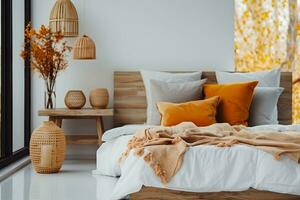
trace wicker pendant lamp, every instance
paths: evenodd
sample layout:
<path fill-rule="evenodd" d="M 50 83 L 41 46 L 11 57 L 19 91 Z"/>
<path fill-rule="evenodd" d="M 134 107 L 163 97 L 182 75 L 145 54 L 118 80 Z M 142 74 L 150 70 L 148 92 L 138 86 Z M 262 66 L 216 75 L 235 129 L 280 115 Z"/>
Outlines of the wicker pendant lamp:
<path fill-rule="evenodd" d="M 91 38 L 86 35 L 81 36 L 83 37 L 78 38 L 75 45 L 73 49 L 73 59 L 80 60 L 91 60 L 96 59 L 96 46 L 94 42 Z"/>
<path fill-rule="evenodd" d="M 69 0 L 57 0 L 51 12 L 50 17 L 49 25 L 51 32 L 57 32 L 61 31 L 65 37 L 74 37 L 78 36 L 78 15 L 75 7 L 71 1 Z"/>

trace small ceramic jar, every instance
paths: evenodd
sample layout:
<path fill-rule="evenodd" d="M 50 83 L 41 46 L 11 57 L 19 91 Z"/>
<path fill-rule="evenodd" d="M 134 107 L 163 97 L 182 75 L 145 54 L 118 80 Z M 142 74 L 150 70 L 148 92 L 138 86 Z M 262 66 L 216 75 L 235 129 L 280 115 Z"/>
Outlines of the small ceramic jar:
<path fill-rule="evenodd" d="M 105 88 L 97 88 L 92 90 L 91 89 L 89 100 L 90 98 L 90 103 L 93 108 L 98 109 L 103 109 L 107 108 L 109 101 L 109 94 L 107 89 Z"/>
<path fill-rule="evenodd" d="M 81 90 L 71 90 L 69 91 L 68 91 L 65 97 L 65 105 L 70 109 L 80 109 L 84 106 L 86 102 L 86 98 L 84 94 Z"/>

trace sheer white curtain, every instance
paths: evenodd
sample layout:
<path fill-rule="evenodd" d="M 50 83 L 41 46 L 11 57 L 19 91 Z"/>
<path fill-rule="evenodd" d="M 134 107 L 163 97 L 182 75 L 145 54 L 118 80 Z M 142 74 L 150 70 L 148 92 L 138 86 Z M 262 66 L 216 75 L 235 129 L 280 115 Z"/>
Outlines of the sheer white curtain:
<path fill-rule="evenodd" d="M 298 12 L 299 10 L 300 0 L 235 0 L 235 66 L 237 71 L 243 71 L 245 72 L 271 69 L 277 67 L 281 67 L 283 71 L 292 71 L 294 80 L 293 91 L 293 116 L 294 122 L 300 122 L 300 39 L 300 30 L 298 30 L 299 26 L 297 25 L 299 16 Z"/>

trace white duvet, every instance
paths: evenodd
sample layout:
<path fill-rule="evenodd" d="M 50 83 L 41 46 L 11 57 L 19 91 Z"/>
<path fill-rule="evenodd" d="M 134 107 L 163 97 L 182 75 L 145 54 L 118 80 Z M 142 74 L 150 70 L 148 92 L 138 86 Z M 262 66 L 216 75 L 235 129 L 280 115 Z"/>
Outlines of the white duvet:
<path fill-rule="evenodd" d="M 126 145 L 137 129 L 145 127 L 145 125 L 130 125 L 106 131 L 102 140 L 106 141 L 97 152 L 97 168 L 93 174 L 98 174 L 112 176 L 120 176 L 112 194 L 111 199 L 120 199 L 131 193 L 138 192 L 142 186 L 163 187 L 179 190 L 195 192 L 243 191 L 251 187 L 260 190 L 266 190 L 276 192 L 300 195 L 300 165 L 284 156 L 278 161 L 274 160 L 273 156 L 267 153 L 245 145 L 236 145 L 230 148 L 221 148 L 213 146 L 200 146 L 192 147 L 185 153 L 183 165 L 178 172 L 167 185 L 162 185 L 159 178 L 154 174 L 152 169 L 145 163 L 143 159 L 135 156 L 132 152 L 126 160 L 120 165 L 118 160 L 122 152 L 126 149 Z M 300 125 L 291 125 L 287 126 L 279 125 L 266 125 L 249 128 L 254 131 L 274 130 L 283 131 L 291 130 L 296 131 L 300 131 Z"/>

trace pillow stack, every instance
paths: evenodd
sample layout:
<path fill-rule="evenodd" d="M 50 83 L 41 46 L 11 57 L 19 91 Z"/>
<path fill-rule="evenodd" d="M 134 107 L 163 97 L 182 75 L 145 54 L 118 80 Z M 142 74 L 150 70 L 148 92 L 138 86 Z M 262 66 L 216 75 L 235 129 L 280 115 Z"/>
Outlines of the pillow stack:
<path fill-rule="evenodd" d="M 216 72 L 216 77 L 219 84 L 206 84 L 206 79 L 201 80 L 202 72 L 186 73 L 171 73 L 151 71 L 141 71 L 146 93 L 147 101 L 147 124 L 152 125 L 172 126 L 188 120 L 199 126 L 207 126 L 217 122 L 222 123 L 228 123 L 232 125 L 248 125 L 252 126 L 266 124 L 278 124 L 277 107 L 277 102 L 284 88 L 279 88 L 281 72 L 279 68 L 271 71 L 256 72 L 250 73 L 238 73 Z"/>
<path fill-rule="evenodd" d="M 253 100 L 250 109 L 249 126 L 253 126 L 271 124 L 278 124 L 278 113 L 277 106 L 278 100 L 284 89 L 280 87 L 280 81 L 281 71 L 279 67 L 275 69 L 270 71 L 266 71 L 246 73 L 234 73 L 220 72 L 216 72 L 216 77 L 219 84 L 223 84 L 237 82 L 258 81 L 258 84 L 254 91 Z"/>
<path fill-rule="evenodd" d="M 147 124 L 154 125 L 160 125 L 161 119 L 160 113 L 158 111 L 156 105 L 157 102 L 168 102 L 177 103 L 190 101 L 197 100 L 202 98 L 202 88 L 206 80 L 201 80 L 202 72 L 186 73 L 173 73 L 150 71 L 144 71 L 144 69 L 141 73 L 144 83 L 146 93 L 147 103 Z"/>

